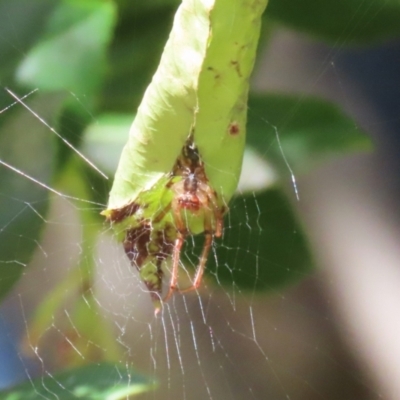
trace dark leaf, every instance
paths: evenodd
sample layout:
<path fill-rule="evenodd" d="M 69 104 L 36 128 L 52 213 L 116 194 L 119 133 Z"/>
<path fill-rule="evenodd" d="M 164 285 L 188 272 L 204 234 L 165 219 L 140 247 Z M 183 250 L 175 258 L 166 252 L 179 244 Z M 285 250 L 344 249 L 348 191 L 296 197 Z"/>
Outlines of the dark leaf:
<path fill-rule="evenodd" d="M 366 42 L 393 37 L 398 37 L 400 33 L 400 2 L 396 0 L 383 0 L 379 1 L 373 0 L 337 0 L 333 1 L 327 0 L 270 0 L 265 16 L 278 21 L 290 27 L 336 43 L 347 44 L 354 42 Z"/>
<path fill-rule="evenodd" d="M 248 117 L 248 144 L 276 168 L 281 178 L 288 176 L 289 170 L 286 161 L 288 162 L 295 175 L 304 173 L 321 163 L 349 152 L 360 152 L 367 151 L 372 148 L 370 139 L 362 130 L 358 128 L 354 121 L 343 113 L 337 106 L 321 99 L 301 96 L 275 95 L 259 95 L 250 97 Z"/>
<path fill-rule="evenodd" d="M 160 60 L 161 54 L 168 37 L 169 32 L 172 26 L 172 20 L 176 7 L 166 6 L 154 9 L 150 6 L 148 11 L 144 12 L 139 2 L 130 2 L 129 7 L 125 7 L 120 12 L 120 17 L 110 49 L 110 68 L 106 78 L 101 100 L 101 107 L 104 112 L 134 112 L 138 106 L 143 94 L 155 71 Z"/>

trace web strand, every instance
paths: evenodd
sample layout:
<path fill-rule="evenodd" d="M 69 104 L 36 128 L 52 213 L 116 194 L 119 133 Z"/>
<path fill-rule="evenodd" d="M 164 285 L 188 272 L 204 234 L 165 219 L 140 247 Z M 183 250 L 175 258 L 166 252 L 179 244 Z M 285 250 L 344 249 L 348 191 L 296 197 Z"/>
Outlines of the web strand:
<path fill-rule="evenodd" d="M 108 179 L 108 176 L 103 172 L 91 161 L 70 143 L 64 138 L 40 116 L 24 102 L 23 103 L 23 98 L 20 98 L 10 90 L 6 87 L 6 92 L 10 94 L 14 99 L 24 107 L 36 118 L 61 140 L 64 144 L 70 148 L 82 159 L 92 168 L 100 174 L 104 179 Z"/>

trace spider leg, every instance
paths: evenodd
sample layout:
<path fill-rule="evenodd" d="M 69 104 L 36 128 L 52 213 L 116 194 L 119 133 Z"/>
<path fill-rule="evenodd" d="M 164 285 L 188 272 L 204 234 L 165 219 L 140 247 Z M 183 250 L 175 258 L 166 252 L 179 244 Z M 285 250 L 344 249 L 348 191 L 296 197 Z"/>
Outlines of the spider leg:
<path fill-rule="evenodd" d="M 217 238 L 222 236 L 223 224 L 223 212 L 218 205 L 216 200 L 215 197 L 216 196 L 214 192 L 210 193 L 208 191 L 207 195 L 207 199 L 209 203 L 211 203 L 214 218 L 215 222 L 215 227 L 214 234 Z"/>
<path fill-rule="evenodd" d="M 223 224 L 223 216 L 219 209 L 215 209 L 214 211 L 215 219 L 215 235 L 216 237 L 220 237 L 222 236 Z"/>
<path fill-rule="evenodd" d="M 210 249 L 211 249 L 212 241 L 213 240 L 211 231 L 206 231 L 204 232 L 205 236 L 205 240 L 204 245 L 199 264 L 197 268 L 195 278 L 191 287 L 178 291 L 181 293 L 189 292 L 195 290 L 200 286 L 208 257 Z"/>
<path fill-rule="evenodd" d="M 164 298 L 163 297 L 163 302 L 167 302 L 177 288 L 178 275 L 181 250 L 185 239 L 185 235 L 178 231 L 178 236 L 175 241 L 172 260 L 173 260 L 172 265 L 172 269 L 170 283 L 168 292 Z"/>
<path fill-rule="evenodd" d="M 167 301 L 172 295 L 177 288 L 178 274 L 179 270 L 180 256 L 181 250 L 187 235 L 187 230 L 183 221 L 181 211 L 180 205 L 178 202 L 172 201 L 171 205 L 177 230 L 177 237 L 175 241 L 173 252 L 172 261 L 172 269 L 170 283 L 168 292 L 163 301 Z"/>
<path fill-rule="evenodd" d="M 180 293 L 184 293 L 189 292 L 195 290 L 200 286 L 208 257 L 211 247 L 213 239 L 212 230 L 211 215 L 208 210 L 205 215 L 204 224 L 204 228 L 205 242 L 204 240 L 203 250 L 201 255 L 199 264 L 196 270 L 195 278 L 194 278 L 192 286 L 182 290 L 179 290 Z"/>
<path fill-rule="evenodd" d="M 167 214 L 171 209 L 171 204 L 169 204 L 163 208 L 154 218 L 152 222 L 154 224 L 160 222 Z"/>

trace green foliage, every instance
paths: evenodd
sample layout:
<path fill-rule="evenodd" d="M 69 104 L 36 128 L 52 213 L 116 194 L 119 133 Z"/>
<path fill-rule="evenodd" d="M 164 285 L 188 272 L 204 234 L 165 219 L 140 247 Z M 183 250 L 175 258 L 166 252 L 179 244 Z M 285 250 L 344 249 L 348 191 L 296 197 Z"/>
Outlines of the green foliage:
<path fill-rule="evenodd" d="M 0 395 L 3 400 L 35 400 L 39 398 L 47 398 L 51 396 L 61 400 L 72 400 L 76 399 L 95 400 L 121 400 L 144 392 L 150 389 L 152 385 L 147 379 L 137 374 L 135 371 L 127 369 L 125 365 L 116 365 L 104 363 L 85 366 L 74 370 L 68 370 L 55 375 L 30 381 L 5 391 L 0 391 Z"/>
<path fill-rule="evenodd" d="M 2 81 L 12 79 L 17 65 L 24 56 L 31 46 L 33 46 L 40 37 L 44 24 L 49 18 L 54 9 L 57 5 L 59 1 L 49 0 L 43 0 L 36 2 L 29 0 L 2 0 L 0 3 L 0 36 L 3 40 L 0 40 L 0 53 L 1 57 L 0 70 L 0 76 Z M 0 99 L 4 97 L 5 93 L 0 93 Z M 19 45 L 14 45 L 16 40 Z"/>
<path fill-rule="evenodd" d="M 87 1 L 71 0 L 0 0 L 0 83 L 20 95 L 32 89 L 40 89 L 26 101 L 45 120 L 60 131 L 64 137 L 81 148 L 91 159 L 112 177 L 134 113 L 155 70 L 172 24 L 173 14 L 179 2 L 175 0 L 118 0 L 114 1 L 94 0 Z M 267 93 L 250 97 L 248 112 L 248 144 L 277 171 L 279 179 L 275 186 L 260 188 L 259 192 L 236 195 L 229 206 L 224 237 L 218 240 L 207 266 L 207 275 L 230 288 L 233 282 L 238 289 L 273 290 L 301 278 L 312 270 L 312 257 L 304 231 L 299 223 L 283 189 L 288 184 L 289 172 L 281 150 L 297 176 L 333 157 L 351 151 L 365 151 L 371 147 L 364 133 L 334 105 L 320 99 Z M 400 35 L 400 3 L 396 0 L 338 0 L 270 0 L 264 19 L 266 24 L 274 21 L 321 39 L 346 45 L 358 42 L 366 44 Z M 45 184 L 79 197 L 88 197 L 98 192 L 105 195 L 96 201 L 106 204 L 105 183 L 96 176 L 85 182 L 82 176 L 91 176 L 85 163 L 76 163 L 71 151 L 20 105 L 0 114 L 0 159 Z M 24 272 L 40 239 L 49 203 L 53 195 L 42 187 L 7 168 L 2 164 L 0 171 L 0 297 L 4 296 Z M 151 385 L 124 367 L 100 364 L 69 371 L 61 375 L 1 393 L 6 400 L 37 398 L 39 394 L 46 397 L 45 387 L 60 398 L 117 399 L 149 389 Z M 61 287 L 53 292 L 58 302 L 47 301 L 40 314 L 40 321 L 48 321 L 49 314 L 63 305 Z M 96 309 L 78 306 L 77 313 L 82 320 L 99 322 L 101 315 L 88 315 Z M 105 347 L 107 340 L 96 337 L 102 332 L 108 339 L 111 333 L 105 328 L 96 332 L 91 339 Z M 0 91 L 0 111 L 14 100 L 4 91 Z M 83 253 L 89 259 L 96 232 L 89 232 L 91 247 Z M 90 335 L 90 327 L 78 324 L 77 329 Z M 84 272 L 88 283 L 92 284 L 93 270 Z M 96 226 L 97 216 L 91 214 L 91 227 Z M 81 214 L 82 225 L 87 224 L 87 215 Z M 71 92 L 78 97 L 76 102 L 71 101 Z M 195 239 L 200 247 L 203 237 Z M 197 257 L 190 257 L 195 265 Z M 74 286 L 73 280 L 66 283 Z"/>
<path fill-rule="evenodd" d="M 30 51 L 18 68 L 16 76 L 19 82 L 23 84 L 49 91 L 62 90 L 70 90 L 79 95 L 83 93 L 87 96 L 92 93 L 98 88 L 105 69 L 105 49 L 111 38 L 115 18 L 113 4 L 109 2 L 100 2 L 96 0 L 81 1 L 71 0 L 62 2 L 49 19 L 44 34 L 41 39 Z"/>

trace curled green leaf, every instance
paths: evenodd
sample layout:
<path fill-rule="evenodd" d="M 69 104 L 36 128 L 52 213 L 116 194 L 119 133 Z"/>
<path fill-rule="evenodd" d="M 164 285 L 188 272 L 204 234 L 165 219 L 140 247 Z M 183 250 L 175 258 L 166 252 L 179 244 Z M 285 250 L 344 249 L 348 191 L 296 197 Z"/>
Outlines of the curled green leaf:
<path fill-rule="evenodd" d="M 253 68 L 261 24 L 261 17 L 268 0 L 184 0 L 176 13 L 173 28 L 161 59 L 160 64 L 146 92 L 130 130 L 128 142 L 123 150 L 110 195 L 108 207 L 103 213 L 114 225 L 118 236 L 124 243 L 125 250 L 134 265 L 140 270 L 141 275 L 159 309 L 162 290 L 162 263 L 172 257 L 172 276 L 166 300 L 178 287 L 177 279 L 180 251 L 187 235 L 205 232 L 205 242 L 198 269 L 191 289 L 196 288 L 200 283 L 213 237 L 222 236 L 222 221 L 227 205 L 237 186 L 244 152 L 249 78 Z"/>

